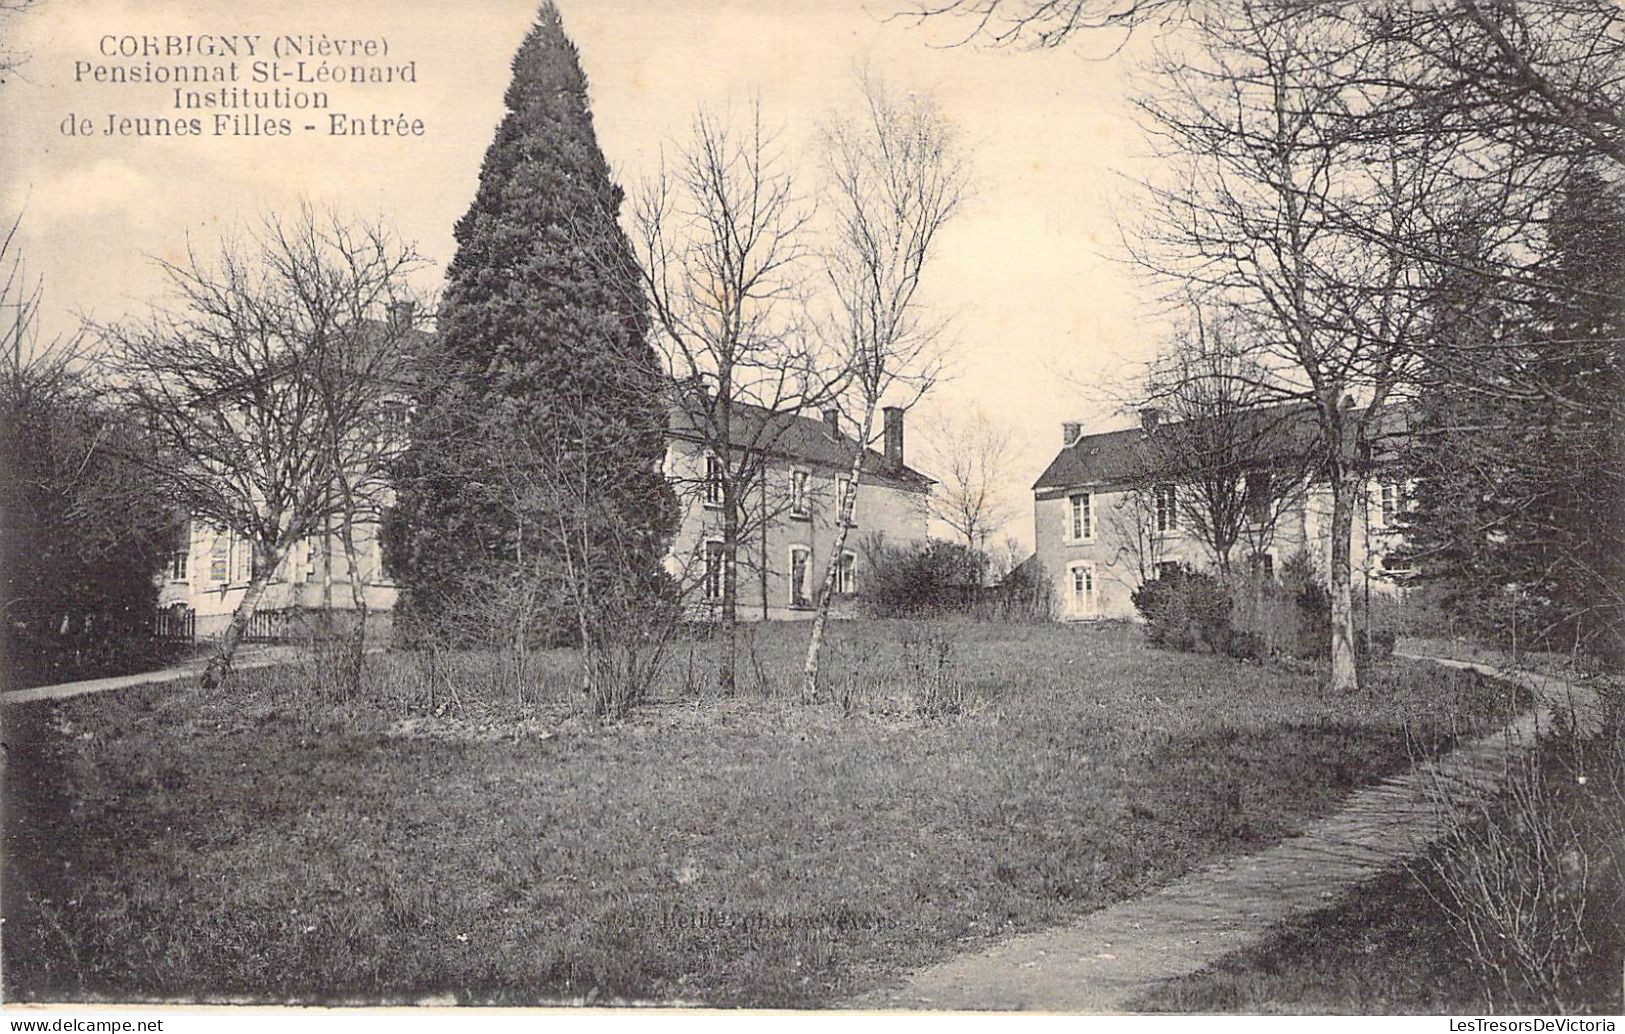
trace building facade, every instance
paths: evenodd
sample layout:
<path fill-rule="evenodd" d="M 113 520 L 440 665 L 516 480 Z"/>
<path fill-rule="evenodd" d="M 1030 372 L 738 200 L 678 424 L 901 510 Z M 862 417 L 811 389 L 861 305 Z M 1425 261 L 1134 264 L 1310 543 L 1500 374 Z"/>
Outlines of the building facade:
<path fill-rule="evenodd" d="M 849 489 L 855 441 L 842 431 L 833 410 L 819 418 L 773 413 L 746 405 L 736 412 L 743 433 L 765 453 L 763 473 L 748 490 L 737 566 L 738 616 L 743 620 L 795 620 L 812 615 L 838 535 L 837 517 Z M 927 500 L 933 481 L 904 462 L 903 410 L 887 409 L 884 415 L 884 452 L 865 449 L 853 512 L 837 569 L 836 608 L 846 609 L 865 584 L 873 543 L 906 544 L 927 538 Z M 720 607 L 723 588 L 722 507 L 713 472 L 719 461 L 696 434 L 676 418 L 665 458 L 667 475 L 678 488 L 682 519 L 668 559 L 668 569 L 693 589 L 688 596 L 701 615 L 714 615 Z"/>
<path fill-rule="evenodd" d="M 837 537 L 836 515 L 846 492 L 855 442 L 841 431 L 833 412 L 820 419 L 741 407 L 741 440 L 767 442 L 765 469 L 746 502 L 752 516 L 738 554 L 739 616 L 747 620 L 783 620 L 810 617 Z M 926 499 L 934 482 L 903 461 L 903 412 L 894 408 L 885 413 L 885 452 L 865 449 L 855 507 L 838 571 L 837 602 L 844 603 L 861 591 L 869 564 L 864 545 L 878 540 L 900 545 L 927 537 Z M 689 588 L 697 618 L 716 614 L 721 598 L 721 505 L 707 474 L 713 459 L 689 424 L 674 413 L 665 456 L 665 471 L 677 489 L 683 516 L 666 564 Z M 194 614 L 196 634 L 207 637 L 221 635 L 247 591 L 252 552 L 248 542 L 193 519 L 179 533 L 164 572 L 159 575 L 159 606 Z M 350 564 L 337 532 L 312 536 L 297 544 L 273 576 L 257 610 L 283 622 L 312 613 L 353 610 Z M 397 589 L 385 568 L 376 523 L 364 521 L 355 528 L 356 565 L 369 610 L 388 613 L 396 603 Z M 766 420 L 771 434 L 760 434 L 756 426 Z"/>
<path fill-rule="evenodd" d="M 1156 470 L 1158 450 L 1145 448 L 1147 436 L 1159 433 L 1154 419 L 1138 427 L 1084 435 L 1075 423 L 1062 425 L 1062 449 L 1034 485 L 1035 559 L 1053 582 L 1061 620 L 1138 618 L 1130 594 L 1169 565 L 1209 569 L 1214 561 L 1204 539 L 1190 528 L 1182 504 L 1191 487 L 1177 472 Z M 1322 573 L 1330 566 L 1332 501 L 1329 485 L 1310 476 L 1291 491 L 1277 492 L 1277 503 L 1244 528 L 1231 562 L 1272 575 L 1291 556 L 1302 552 Z M 1383 474 L 1384 457 L 1378 456 L 1364 501 L 1355 509 L 1351 552 L 1354 592 L 1391 595 L 1398 591 L 1397 576 L 1403 573 L 1394 554 L 1401 538 L 1398 514 L 1408 506 L 1406 483 Z M 1293 416 L 1292 438 L 1312 433 L 1306 413 Z M 1264 465 L 1246 477 L 1287 476 Z"/>

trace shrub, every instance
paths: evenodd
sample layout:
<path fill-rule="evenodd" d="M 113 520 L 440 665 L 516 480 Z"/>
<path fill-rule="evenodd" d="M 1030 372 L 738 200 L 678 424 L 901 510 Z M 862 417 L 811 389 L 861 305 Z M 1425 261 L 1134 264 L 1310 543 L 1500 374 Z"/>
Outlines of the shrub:
<path fill-rule="evenodd" d="M 868 570 L 862 601 L 866 613 L 876 617 L 925 617 L 958 614 L 986 620 L 1013 622 L 1044 622 L 1053 619 L 1055 611 L 1054 587 L 1042 565 L 1032 559 L 1009 572 L 997 586 L 981 584 L 988 564 L 985 554 L 959 543 L 937 540 L 891 547 L 882 540 L 873 538 L 863 544 Z"/>
<path fill-rule="evenodd" d="M 1042 564 L 1034 558 L 1009 572 L 995 589 L 983 599 L 979 613 L 983 616 L 1011 622 L 1047 622 L 1055 617 L 1055 593 L 1054 586 Z"/>
<path fill-rule="evenodd" d="M 1611 734 L 1605 720 L 1600 735 L 1578 736 L 1571 725 L 1548 737 L 1537 750 L 1510 760 L 1498 797 L 1486 802 L 1464 797 L 1460 786 L 1439 781 L 1430 794 L 1446 821 L 1447 835 L 1429 862 L 1442 888 L 1439 902 L 1464 948 L 1491 1007 L 1526 1009 L 1532 1000 L 1548 1011 L 1571 1012 L 1591 1000 L 1617 976 L 1624 947 L 1617 919 L 1625 905 L 1625 813 L 1618 805 L 1625 793 L 1625 741 Z"/>
<path fill-rule="evenodd" d="M 1156 645 L 1174 649 L 1191 650 L 1201 645 L 1216 653 L 1229 653 L 1232 647 L 1232 618 L 1233 602 L 1229 591 L 1212 575 L 1180 567 L 1173 569 L 1139 586 L 1131 595 L 1131 600 L 1145 621 L 1148 638 Z"/>
<path fill-rule="evenodd" d="M 1392 658 L 1396 644 L 1396 633 L 1389 629 L 1380 629 L 1368 631 L 1362 629 L 1357 632 L 1356 641 L 1357 653 L 1360 660 L 1368 662 L 1381 662 Z"/>
<path fill-rule="evenodd" d="M 1295 606 L 1296 617 L 1294 633 L 1293 654 L 1303 658 L 1321 658 L 1329 655 L 1330 647 L 1331 613 L 1330 595 L 1308 555 L 1301 551 L 1289 558 L 1282 568 L 1282 586 Z"/>

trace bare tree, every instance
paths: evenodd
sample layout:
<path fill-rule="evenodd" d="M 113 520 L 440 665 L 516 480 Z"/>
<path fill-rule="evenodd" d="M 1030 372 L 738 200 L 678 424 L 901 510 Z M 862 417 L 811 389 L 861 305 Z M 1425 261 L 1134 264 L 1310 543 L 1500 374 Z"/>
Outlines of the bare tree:
<path fill-rule="evenodd" d="M 29 54 L 13 49 L 10 41 L 15 20 L 41 5 L 44 0 L 0 0 L 0 85 L 4 84 L 14 72 L 26 62 Z"/>
<path fill-rule="evenodd" d="M 917 297 L 921 280 L 940 231 L 960 208 L 968 188 L 968 168 L 952 128 L 928 96 L 896 97 L 878 78 L 862 76 L 862 109 L 856 117 L 834 122 L 825 133 L 826 162 L 831 183 L 835 230 L 824 262 L 834 302 L 827 335 L 838 351 L 849 380 L 848 397 L 859 415 L 848 490 L 838 516 L 836 539 L 819 594 L 804 669 L 804 699 L 816 699 L 822 640 L 860 480 L 865 452 L 882 399 L 904 395 L 911 403 L 933 383 L 940 369 L 941 323 L 927 318 Z"/>
<path fill-rule="evenodd" d="M 1195 297 L 1244 314 L 1250 328 L 1249 355 L 1270 398 L 1308 404 L 1320 433 L 1312 471 L 1329 488 L 1331 511 L 1327 583 L 1332 602 L 1331 683 L 1340 690 L 1356 687 L 1351 565 L 1353 514 L 1364 498 L 1373 444 L 1383 433 L 1385 407 L 1413 374 L 1424 264 L 1384 242 L 1422 231 L 1437 140 L 1425 134 L 1413 140 L 1369 139 L 1354 132 L 1391 55 L 1386 47 L 1364 47 L 1343 20 L 1320 16 L 1318 9 L 1243 5 L 1188 15 L 1189 38 L 1161 50 L 1154 83 L 1140 100 L 1146 127 L 1169 171 L 1169 180 L 1150 185 L 1145 220 L 1127 231 L 1135 259 L 1170 286 L 1172 299 Z M 1386 228 L 1382 240 L 1364 231 L 1370 224 Z"/>
<path fill-rule="evenodd" d="M 1196 305 L 1194 323 L 1155 364 L 1142 406 L 1147 418 L 1139 449 L 1137 490 L 1147 498 L 1154 533 L 1187 532 L 1201 544 L 1221 577 L 1230 577 L 1237 548 L 1244 548 L 1248 561 L 1269 549 L 1282 514 L 1303 500 L 1308 461 L 1315 443 L 1302 432 L 1315 424 L 1303 405 L 1278 404 L 1270 376 L 1251 359 L 1244 329 L 1222 318 L 1210 321 Z"/>
<path fill-rule="evenodd" d="M 1223 267 L 1277 265 L 1283 274 L 1271 304 L 1297 368 L 1322 374 L 1299 391 L 1316 406 L 1328 439 L 1323 470 L 1334 489 L 1334 554 L 1344 554 L 1345 499 L 1360 488 L 1360 456 L 1382 421 L 1382 405 L 1425 372 L 1397 361 L 1404 352 L 1427 348 L 1426 379 L 1495 398 L 1519 397 L 1590 419 L 1587 379 L 1554 380 L 1519 362 L 1517 335 L 1435 335 L 1444 345 L 1428 345 L 1417 323 L 1417 288 L 1446 278 L 1475 286 L 1478 306 L 1547 291 L 1546 258 L 1538 244 L 1552 205 L 1576 170 L 1591 165 L 1618 169 L 1625 157 L 1625 10 L 1612 0 L 1537 0 L 1375 4 L 1197 4 L 1182 0 L 920 0 L 903 13 L 918 20 L 943 18 L 966 26 L 966 38 L 1045 48 L 1088 36 L 1118 47 L 1130 32 L 1176 26 L 1160 36 L 1171 47 L 1190 41 L 1213 58 L 1202 70 L 1163 58 L 1155 70 L 1164 85 L 1200 86 L 1206 102 L 1192 106 L 1190 96 L 1152 111 L 1153 130 L 1178 153 L 1208 153 L 1209 167 L 1159 198 L 1171 212 L 1182 190 L 1194 198 L 1177 221 L 1204 261 L 1185 264 L 1194 278 L 1211 286 Z M 1352 684 L 1352 650 L 1345 645 L 1341 555 L 1333 555 L 1334 681 Z M 1344 408 L 1328 392 L 1352 389 L 1360 405 Z M 1239 180 L 1261 189 L 1250 197 L 1232 189 Z M 1320 303 L 1348 300 L 1341 313 Z M 1186 118 L 1195 106 L 1206 118 Z"/>
<path fill-rule="evenodd" d="M 1012 456 L 1011 430 L 995 423 L 980 409 L 961 419 L 945 417 L 924 435 L 928 467 L 938 481 L 925 503 L 929 515 L 952 530 L 971 551 L 987 559 L 990 541 L 1012 518 L 1017 510 L 998 490 Z"/>
<path fill-rule="evenodd" d="M 164 484 L 169 499 L 194 518 L 251 544 L 250 574 L 245 592 L 202 679 L 207 686 L 219 685 L 229 671 L 233 654 L 274 575 L 296 543 L 325 530 L 332 519 L 351 529 L 379 481 L 378 472 L 399 441 L 380 432 L 380 403 L 393 386 L 389 370 L 409 354 L 411 326 L 384 318 L 387 303 L 409 297 L 406 278 L 423 264 L 415 250 L 378 225 L 349 223 L 305 206 L 292 221 L 270 216 L 258 233 L 243 241 L 224 240 L 212 262 L 190 248 L 184 263 L 161 262 L 174 296 L 145 319 L 101 327 L 118 397 L 145 424 L 151 446 L 136 457 Z"/>
<path fill-rule="evenodd" d="M 775 446 L 796 413 L 829 400 L 832 389 L 814 338 L 804 325 L 805 281 L 811 269 L 807 232 L 815 209 L 802 193 L 757 102 L 740 127 L 702 109 L 674 159 L 635 196 L 632 243 L 657 330 L 655 339 L 672 374 L 677 421 L 697 438 L 707 456 L 700 471 L 675 471 L 677 485 L 690 505 L 701 495 L 720 509 L 722 556 L 720 615 L 723 635 L 717 682 L 725 693 L 735 688 L 741 546 L 790 504 L 790 492 L 775 492 L 768 476 Z"/>
<path fill-rule="evenodd" d="M 18 215 L 0 237 L 0 468 L 0 638 L 12 677 L 37 676 L 78 659 L 81 650 L 137 650 L 147 646 L 155 592 L 153 579 L 169 546 L 175 515 L 142 472 L 123 460 L 123 447 L 140 440 L 141 428 L 108 401 L 94 370 L 95 341 L 80 328 L 47 336 L 42 327 L 43 278 L 29 272 L 17 237 L 23 220 Z"/>

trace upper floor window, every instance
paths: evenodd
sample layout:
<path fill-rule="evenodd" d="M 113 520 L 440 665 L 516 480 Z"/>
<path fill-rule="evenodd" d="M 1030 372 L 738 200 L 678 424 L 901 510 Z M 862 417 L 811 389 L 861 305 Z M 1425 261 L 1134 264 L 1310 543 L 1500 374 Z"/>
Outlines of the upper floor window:
<path fill-rule="evenodd" d="M 228 583 L 230 579 L 230 570 L 232 546 L 231 536 L 228 531 L 219 531 L 214 538 L 210 553 L 209 576 L 211 582 Z"/>
<path fill-rule="evenodd" d="M 175 535 L 168 558 L 168 576 L 172 581 L 187 582 L 190 550 L 190 525 L 182 525 Z"/>
<path fill-rule="evenodd" d="M 723 460 L 714 454 L 708 453 L 705 458 L 704 503 L 709 506 L 721 506 L 724 499 L 723 484 L 725 473 Z"/>
<path fill-rule="evenodd" d="M 1156 485 L 1153 491 L 1155 523 L 1157 533 L 1168 533 L 1177 529 L 1177 496 L 1175 486 L 1168 484 Z"/>
<path fill-rule="evenodd" d="M 247 540 L 238 540 L 235 544 L 232 578 L 233 582 L 248 582 L 253 577 L 253 544 Z"/>
<path fill-rule="evenodd" d="M 380 416 L 381 422 L 386 429 L 398 430 L 406 427 L 409 417 L 409 411 L 407 403 L 400 399 L 386 399 L 380 403 Z"/>
<path fill-rule="evenodd" d="M 1398 515 L 1408 509 L 1408 499 L 1403 483 L 1385 483 L 1380 486 L 1380 501 L 1381 523 L 1387 527 L 1395 523 Z"/>
<path fill-rule="evenodd" d="M 803 469 L 793 469 L 791 475 L 791 488 L 790 511 L 792 517 L 808 517 L 810 512 L 809 501 L 810 472 Z"/>
<path fill-rule="evenodd" d="M 1266 471 L 1250 472 L 1246 475 L 1243 501 L 1245 514 L 1248 520 L 1255 524 L 1263 524 L 1268 520 L 1272 482 L 1270 473 Z"/>
<path fill-rule="evenodd" d="M 848 476 L 842 476 L 837 479 L 836 519 L 839 521 L 852 501 L 853 494 L 852 490 L 853 479 Z M 848 524 L 854 523 L 855 513 L 845 518 Z"/>
<path fill-rule="evenodd" d="M 1069 538 L 1073 541 L 1091 541 L 1094 537 L 1092 514 L 1092 493 L 1084 492 L 1069 496 L 1070 517 L 1069 528 Z"/>

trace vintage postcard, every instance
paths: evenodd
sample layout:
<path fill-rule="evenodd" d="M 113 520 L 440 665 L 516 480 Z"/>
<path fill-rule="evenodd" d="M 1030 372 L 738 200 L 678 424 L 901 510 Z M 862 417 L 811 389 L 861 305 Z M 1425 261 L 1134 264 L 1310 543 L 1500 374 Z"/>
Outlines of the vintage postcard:
<path fill-rule="evenodd" d="M 1167 0 L 0 0 L 0 512 L 5 754 L 0 996 L 13 1029 L 87 1030 L 96 1017 L 185 1023 L 221 1006 L 620 1008 L 1097 1014 L 1127 1025 L 1216 1014 L 1412 1015 L 1480 1031 L 1496 1014 L 1547 1017 L 1536 1030 L 1615 1030 L 1625 958 L 1625 467 L 1620 446 L 1625 296 L 1625 12 L 1611 0 L 1330 3 Z"/>

